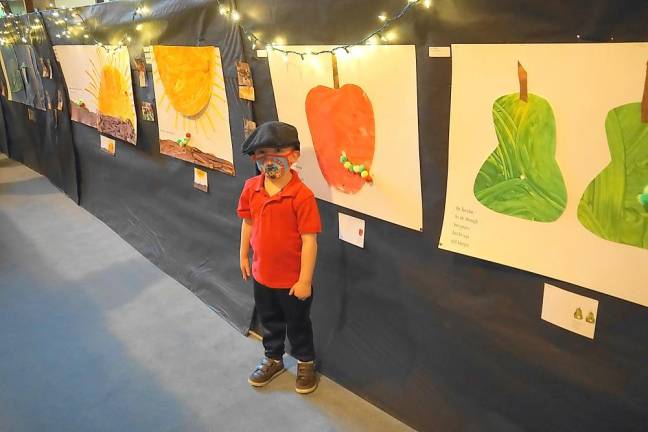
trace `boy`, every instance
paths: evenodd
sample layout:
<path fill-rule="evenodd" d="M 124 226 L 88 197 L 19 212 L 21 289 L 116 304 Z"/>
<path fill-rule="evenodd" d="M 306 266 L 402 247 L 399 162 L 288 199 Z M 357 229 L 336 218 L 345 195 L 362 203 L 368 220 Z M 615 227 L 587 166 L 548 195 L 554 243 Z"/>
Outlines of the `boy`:
<path fill-rule="evenodd" d="M 309 188 L 301 182 L 296 172 L 290 168 L 299 158 L 300 145 L 296 128 L 283 122 L 268 122 L 258 127 L 243 143 L 241 152 L 252 156 L 262 174 L 247 180 L 240 197 L 237 213 L 242 220 L 240 251 L 240 266 L 243 279 L 253 278 L 255 304 L 262 326 L 265 355 L 250 376 L 247 382 L 256 387 L 264 386 L 284 371 L 283 356 L 286 331 L 292 347 L 291 355 L 299 360 L 295 391 L 303 394 L 313 392 L 317 386 L 317 381 L 314 362 L 315 358 L 310 311 L 312 300 L 312 279 L 317 255 L 317 233 L 321 232 L 321 223 L 315 198 Z M 248 256 L 251 244 L 253 251 L 253 262 L 251 270 Z"/>

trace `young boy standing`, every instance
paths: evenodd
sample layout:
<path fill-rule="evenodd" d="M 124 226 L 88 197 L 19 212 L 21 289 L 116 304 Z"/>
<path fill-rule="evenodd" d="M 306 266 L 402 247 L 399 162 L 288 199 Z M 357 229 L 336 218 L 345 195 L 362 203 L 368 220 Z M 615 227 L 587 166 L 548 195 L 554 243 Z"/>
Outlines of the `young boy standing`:
<path fill-rule="evenodd" d="M 240 251 L 240 267 L 244 281 L 253 278 L 255 304 L 262 327 L 265 355 L 247 380 L 254 387 L 264 386 L 285 370 L 283 362 L 284 346 L 286 331 L 292 348 L 291 354 L 299 361 L 295 390 L 300 393 L 311 393 L 317 386 L 314 361 L 315 357 L 310 311 L 312 300 L 312 280 L 317 254 L 317 233 L 321 232 L 321 223 L 316 201 L 310 189 L 302 183 L 296 172 L 290 168 L 299 158 L 300 145 L 296 128 L 288 124 L 280 122 L 268 122 L 258 127 L 242 144 L 242 152 L 252 156 L 262 174 L 247 180 L 240 197 L 237 213 L 242 220 Z M 251 269 L 248 256 L 251 245 L 253 250 L 253 261 Z"/>

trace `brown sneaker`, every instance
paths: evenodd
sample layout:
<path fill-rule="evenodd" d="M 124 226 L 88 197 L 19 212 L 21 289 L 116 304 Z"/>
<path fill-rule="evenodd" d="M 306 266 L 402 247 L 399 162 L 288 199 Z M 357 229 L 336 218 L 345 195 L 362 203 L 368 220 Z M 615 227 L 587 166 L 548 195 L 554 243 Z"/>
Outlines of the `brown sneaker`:
<path fill-rule="evenodd" d="M 282 360 L 275 360 L 264 356 L 248 379 L 249 384 L 256 387 L 264 386 L 281 373 L 285 371 L 284 365 Z"/>
<path fill-rule="evenodd" d="M 315 366 L 313 361 L 308 362 L 304 362 L 298 361 L 297 370 L 297 374 L 295 390 L 301 394 L 305 394 L 313 392 L 316 388 L 318 384 L 315 370 Z"/>

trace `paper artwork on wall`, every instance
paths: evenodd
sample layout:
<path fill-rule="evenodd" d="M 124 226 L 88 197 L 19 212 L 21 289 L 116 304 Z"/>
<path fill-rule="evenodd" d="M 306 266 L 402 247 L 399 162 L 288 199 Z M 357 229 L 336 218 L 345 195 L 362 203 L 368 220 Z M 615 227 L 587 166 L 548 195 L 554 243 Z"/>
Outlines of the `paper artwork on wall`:
<path fill-rule="evenodd" d="M 205 47 L 165 46 L 152 46 L 152 60 L 154 91 L 156 92 L 161 153 L 231 175 L 235 175 L 229 120 L 229 113 L 219 47 L 209 46 Z"/>
<path fill-rule="evenodd" d="M 648 126 L 647 43 L 616 43 L 612 44 L 453 45 L 452 85 L 446 206 L 439 248 L 515 267 L 592 289 L 643 305 L 648 304 L 648 212 Z"/>
<path fill-rule="evenodd" d="M 70 114 L 72 120 L 94 128 L 98 128 L 98 103 L 96 95 L 98 94 L 98 67 L 99 63 L 97 47 L 93 45 L 58 45 L 53 47 L 57 60 L 61 67 L 67 87 L 70 104 Z"/>
<path fill-rule="evenodd" d="M 647 68 L 642 101 L 626 103 L 610 110 L 604 122 L 611 159 L 609 165 L 596 176 L 588 186 L 580 201 L 578 212 L 579 221 L 591 232 L 604 239 L 641 248 L 648 249 L 648 66 Z"/>
<path fill-rule="evenodd" d="M 297 55 L 286 56 L 273 50 L 267 52 L 279 120 L 295 125 L 298 129 L 301 145 L 300 176 L 319 198 L 411 229 L 422 230 L 422 204 L 420 175 L 415 46 L 392 46 L 355 46 L 347 52 L 338 49 L 335 56 L 328 54 L 307 57 L 303 60 Z M 330 46 L 293 46 L 284 48 L 304 52 L 330 49 Z"/>
<path fill-rule="evenodd" d="M 103 134 L 134 144 L 137 139 L 137 126 L 128 49 L 124 47 L 104 46 L 59 45 L 54 47 L 55 53 L 63 71 L 70 99 L 71 120 L 96 128 Z"/>
<path fill-rule="evenodd" d="M 137 143 L 137 127 L 136 114 L 134 102 L 129 53 L 126 46 L 118 47 L 98 48 L 98 75 L 95 86 L 98 103 L 98 129 L 101 133 L 133 144 Z"/>
<path fill-rule="evenodd" d="M 46 105 L 45 94 L 41 75 L 38 69 L 38 60 L 34 48 L 30 45 L 13 45 L 24 86 L 26 104 L 32 107 L 42 110 L 46 110 Z"/>
<path fill-rule="evenodd" d="M 512 216 L 540 222 L 550 222 L 559 218 L 565 208 L 567 197 L 562 175 L 555 159 L 555 144 L 556 136 L 554 115 L 550 103 L 540 96 L 527 92 L 527 72 L 519 62 L 517 66 L 520 88 L 518 92 L 499 97 L 494 102 L 492 112 L 497 137 L 499 144 L 483 165 L 475 179 L 474 192 L 477 199 L 485 206 L 495 211 Z"/>
<path fill-rule="evenodd" d="M 0 51 L 3 71 L 8 88 L 8 94 L 7 96 L 9 100 L 21 103 L 26 104 L 27 102 L 22 76 L 19 65 L 13 45 L 0 45 Z"/>

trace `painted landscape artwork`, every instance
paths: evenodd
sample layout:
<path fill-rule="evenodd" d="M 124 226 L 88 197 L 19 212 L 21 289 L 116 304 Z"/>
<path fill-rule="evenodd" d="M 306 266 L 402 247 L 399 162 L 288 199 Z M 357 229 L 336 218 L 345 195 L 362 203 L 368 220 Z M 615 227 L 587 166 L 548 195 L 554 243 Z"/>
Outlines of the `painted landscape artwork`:
<path fill-rule="evenodd" d="M 161 46 L 152 46 L 152 58 L 154 85 L 157 100 L 160 143 L 160 153 L 229 174 L 234 176 L 233 154 L 229 120 L 229 113 L 219 47 Z"/>
<path fill-rule="evenodd" d="M 137 125 L 131 77 L 129 53 L 127 47 L 83 45 L 60 45 L 53 48 L 63 71 L 70 99 L 71 120 L 96 128 L 101 133 L 135 145 L 137 138 Z"/>

